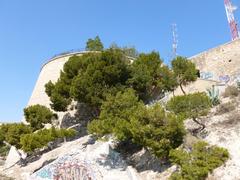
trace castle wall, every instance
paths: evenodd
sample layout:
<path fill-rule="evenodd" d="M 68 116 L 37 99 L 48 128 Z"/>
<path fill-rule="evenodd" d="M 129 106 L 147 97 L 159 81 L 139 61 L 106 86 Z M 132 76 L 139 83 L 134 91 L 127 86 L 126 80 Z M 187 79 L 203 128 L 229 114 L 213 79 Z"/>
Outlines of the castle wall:
<path fill-rule="evenodd" d="M 64 65 L 71 56 L 76 55 L 81 55 L 86 52 L 83 51 L 83 52 L 72 53 L 60 56 L 58 56 L 52 59 L 42 67 L 41 71 L 31 96 L 27 106 L 38 104 L 46 106 L 50 108 L 50 102 L 49 98 L 45 92 L 45 84 L 49 82 L 51 80 L 53 83 L 57 81 L 60 75 L 60 71 L 62 70 Z"/>
<path fill-rule="evenodd" d="M 199 54 L 190 58 L 189 59 L 196 64 L 197 67 L 200 71 L 201 79 L 212 80 L 218 81 L 225 84 L 233 82 L 239 80 L 240 82 L 240 39 L 236 40 L 228 43 L 209 50 Z"/>
<path fill-rule="evenodd" d="M 196 64 L 197 68 L 200 70 L 201 78 L 184 88 L 187 93 L 192 93 L 198 91 L 204 91 L 214 85 L 219 87 L 228 83 L 234 82 L 238 80 L 240 81 L 240 39 L 233 41 L 215 48 L 206 51 L 190 58 L 189 59 Z M 52 82 L 56 82 L 65 63 L 71 56 L 76 55 L 81 55 L 87 52 L 78 52 L 76 53 L 71 53 L 64 55 L 56 57 L 52 59 L 42 67 L 41 71 L 32 94 L 29 101 L 28 106 L 32 105 L 39 104 L 50 107 L 50 101 L 48 97 L 45 92 L 45 84 L 51 80 Z M 176 95 L 179 95 L 183 92 L 178 88 L 175 92 Z"/>

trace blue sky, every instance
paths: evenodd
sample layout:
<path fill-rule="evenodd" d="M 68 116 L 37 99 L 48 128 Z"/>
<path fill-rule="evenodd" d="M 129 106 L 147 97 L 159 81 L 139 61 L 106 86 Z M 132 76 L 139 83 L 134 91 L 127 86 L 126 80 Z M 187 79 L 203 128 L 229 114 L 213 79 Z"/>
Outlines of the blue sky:
<path fill-rule="evenodd" d="M 123 46 L 125 45 L 134 46 L 141 52 L 149 52 L 153 50 L 159 51 L 161 56 L 166 62 L 170 60 L 172 39 L 171 26 L 172 23 L 177 23 L 178 28 L 179 42 L 178 54 L 189 57 L 209 48 L 217 46 L 230 40 L 230 35 L 224 7 L 223 0 L 203 0 L 199 1 L 187 0 L 183 1 L 177 0 L 118 0 L 41 0 L 37 1 L 29 0 L 0 0 L 0 80 L 1 84 L 0 95 L 0 122 L 7 122 L 20 121 L 22 117 L 22 111 L 29 99 L 39 73 L 41 67 L 49 58 L 58 53 L 69 50 L 74 49 L 84 48 L 87 39 L 99 35 L 106 48 L 113 42 Z M 235 16 L 240 22 L 240 13 L 236 12 Z M 235 5 L 240 6 L 240 1 L 234 0 Z"/>

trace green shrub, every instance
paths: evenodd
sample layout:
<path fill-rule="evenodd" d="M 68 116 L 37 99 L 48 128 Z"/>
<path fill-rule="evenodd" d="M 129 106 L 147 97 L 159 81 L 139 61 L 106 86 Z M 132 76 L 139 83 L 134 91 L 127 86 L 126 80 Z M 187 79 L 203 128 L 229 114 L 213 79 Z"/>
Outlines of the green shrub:
<path fill-rule="evenodd" d="M 128 56 L 127 58 L 123 49 L 115 48 L 111 48 L 97 53 L 95 52 L 87 53 L 81 56 L 72 56 L 64 65 L 63 70 L 60 75 L 60 77 L 56 83 L 48 82 L 45 86 L 45 91 L 50 98 L 51 102 L 51 108 L 57 111 L 66 111 L 73 100 L 81 103 L 85 103 L 90 106 L 98 110 L 99 110 L 102 104 L 106 99 L 107 94 L 116 95 L 117 92 L 127 88 L 133 88 L 139 96 L 145 102 L 149 102 L 156 96 L 167 91 L 172 91 L 178 86 L 177 81 L 173 71 L 166 66 L 163 66 L 163 63 L 158 53 L 154 52 L 148 54 L 142 53 L 131 64 Z"/>
<path fill-rule="evenodd" d="M 70 130 L 64 129 L 58 129 L 52 128 L 48 130 L 47 129 L 41 130 L 35 133 L 30 134 L 26 134 L 22 136 L 21 137 L 20 142 L 22 149 L 26 152 L 31 153 L 38 149 L 42 148 L 48 145 L 48 143 L 55 140 L 59 138 L 68 137 L 72 137 L 76 135 L 76 131 L 75 131 L 71 129 Z"/>
<path fill-rule="evenodd" d="M 36 105 L 30 106 L 24 109 L 24 114 L 26 121 L 30 123 L 30 126 L 34 129 L 32 130 L 37 130 L 43 128 L 45 123 L 51 123 L 51 120 L 55 117 L 56 117 L 52 111 L 46 107 L 38 104 L 39 105 Z"/>
<path fill-rule="evenodd" d="M 127 140 L 147 148 L 151 151 L 157 156 L 161 158 L 166 158 L 170 150 L 179 146 L 182 142 L 185 132 L 182 119 L 178 117 L 171 113 L 166 113 L 164 109 L 160 105 L 156 105 L 151 107 L 147 107 L 140 101 L 139 101 L 132 89 L 129 89 L 124 92 L 120 92 L 115 96 L 109 96 L 102 106 L 100 116 L 89 124 L 88 127 L 89 132 L 99 137 L 109 134 L 113 134 L 118 140 L 123 141 Z"/>
<path fill-rule="evenodd" d="M 207 115 L 211 107 L 211 102 L 210 98 L 205 94 L 207 93 L 193 93 L 195 94 L 191 94 L 180 96 L 176 96 L 171 99 L 170 100 L 167 104 L 167 109 L 175 113 L 184 117 L 185 118 L 192 118 L 193 121 L 202 126 L 202 129 L 205 128 L 205 125 L 201 123 L 196 119 L 200 117 L 200 116 L 204 116 Z"/>
<path fill-rule="evenodd" d="M 180 180 L 178 179 L 187 180 L 205 180 L 208 175 L 208 173 L 210 173 L 216 168 L 224 164 L 224 163 L 229 157 L 228 151 L 225 149 L 214 146 L 210 146 L 205 142 L 197 142 L 193 147 L 192 151 L 188 152 L 182 149 L 178 149 L 170 151 L 170 158 L 173 163 L 178 165 L 180 168 L 178 171 L 173 173 L 170 178 L 172 180 Z"/>
<path fill-rule="evenodd" d="M 100 36 L 97 36 L 93 39 L 88 39 L 88 41 L 86 43 L 86 48 L 84 48 L 88 51 L 101 51 L 105 48 L 104 47 L 99 37 Z"/>
<path fill-rule="evenodd" d="M 184 95 L 185 93 L 185 91 L 183 89 L 183 85 L 186 85 L 197 80 L 197 71 L 196 67 L 194 63 L 190 61 L 186 58 L 178 56 L 172 62 L 172 68 L 174 73 L 177 80 L 177 82 L 181 89 Z"/>
<path fill-rule="evenodd" d="M 10 149 L 10 147 L 6 145 L 2 144 L 4 145 L 0 145 L 0 157 L 6 157 Z"/>
<path fill-rule="evenodd" d="M 237 97 L 238 96 L 240 92 L 238 88 L 234 86 L 228 86 L 225 90 L 224 94 L 223 92 L 223 97 Z"/>
<path fill-rule="evenodd" d="M 163 63 L 158 52 L 152 52 L 148 54 L 141 53 L 137 59 L 130 65 L 130 77 L 127 81 L 128 85 L 134 89 L 138 95 L 140 99 L 141 99 L 146 102 L 147 102 L 156 96 L 156 94 L 158 95 L 166 91 L 170 91 L 176 88 L 177 86 L 177 81 L 173 73 L 167 66 L 163 66 Z"/>
<path fill-rule="evenodd" d="M 21 147 L 20 142 L 20 138 L 22 135 L 31 133 L 32 131 L 31 127 L 23 124 L 21 123 L 14 123 L 12 124 L 2 124 L 0 127 L 0 133 L 1 143 L 2 145 L 4 140 L 5 141 L 10 144 L 16 147 L 16 148 L 20 148 Z"/>

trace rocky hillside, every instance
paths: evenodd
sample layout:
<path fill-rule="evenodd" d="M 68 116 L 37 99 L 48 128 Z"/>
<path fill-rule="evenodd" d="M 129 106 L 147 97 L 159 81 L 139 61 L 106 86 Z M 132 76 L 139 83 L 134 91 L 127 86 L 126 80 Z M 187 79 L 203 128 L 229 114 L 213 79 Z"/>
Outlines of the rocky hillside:
<path fill-rule="evenodd" d="M 58 147 L 42 155 L 34 161 L 24 165 L 17 164 L 7 169 L 2 168 L 2 172 L 6 175 L 21 180 L 30 179 L 43 180 L 75 177 L 75 179 L 83 178 L 90 179 L 119 180 L 119 179 L 140 180 L 168 179 L 172 172 L 176 171 L 176 165 L 172 166 L 168 163 L 164 163 L 152 156 L 149 152 L 144 149 L 139 149 L 127 155 L 118 152 L 118 150 L 114 141 L 96 141 L 90 136 L 85 136 L 78 139 L 60 144 Z M 230 152 L 230 159 L 222 166 L 214 170 L 207 179 L 212 180 L 237 180 L 240 176 L 240 157 L 239 153 L 240 145 L 239 138 L 240 140 L 240 96 L 238 94 L 232 94 L 221 96 L 221 104 L 213 108 L 209 114 L 201 119 L 201 122 L 205 124 L 206 128 L 193 136 L 188 133 L 188 134 L 185 138 L 183 146 L 190 146 L 201 139 L 206 141 L 213 145 L 224 147 Z M 190 132 L 198 127 L 198 125 L 190 120 L 186 120 L 185 123 L 186 129 Z"/>

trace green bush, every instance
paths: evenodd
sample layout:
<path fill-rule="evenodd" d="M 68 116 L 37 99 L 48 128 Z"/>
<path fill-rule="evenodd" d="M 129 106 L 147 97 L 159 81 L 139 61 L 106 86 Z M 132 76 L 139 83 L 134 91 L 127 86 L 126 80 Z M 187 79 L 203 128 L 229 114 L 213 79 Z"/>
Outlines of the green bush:
<path fill-rule="evenodd" d="M 179 146 L 182 142 L 183 136 L 185 133 L 183 125 L 182 119 L 178 117 L 171 113 L 166 113 L 160 105 L 156 105 L 152 107 L 147 107 L 140 101 L 139 101 L 132 89 L 125 90 L 127 91 L 117 93 L 117 96 L 109 96 L 102 106 L 100 116 L 89 124 L 88 127 L 89 132 L 99 137 L 109 134 L 113 134 L 118 140 L 123 141 L 129 140 L 139 145 L 143 146 L 147 148 L 151 151 L 157 156 L 161 158 L 166 158 L 170 150 Z"/>
<path fill-rule="evenodd" d="M 203 127 L 204 129 L 205 125 L 198 122 L 197 118 L 207 115 L 211 107 L 211 102 L 210 98 L 205 94 L 207 93 L 193 93 L 195 94 L 191 94 L 180 96 L 176 96 L 171 99 L 170 100 L 167 104 L 167 109 L 175 113 L 184 117 L 185 118 L 192 118 L 194 122 L 195 122 Z"/>
<path fill-rule="evenodd" d="M 58 138 L 68 137 L 72 137 L 76 135 L 76 131 L 72 130 L 73 129 L 68 130 L 64 129 L 58 129 L 52 128 L 48 130 L 46 129 L 41 130 L 35 133 L 22 135 L 20 140 L 21 148 L 26 152 L 31 153 L 38 149 L 42 148 L 48 145 L 48 143 L 57 139 Z"/>
<path fill-rule="evenodd" d="M 141 53 L 131 64 L 129 58 L 125 54 L 123 50 L 118 48 L 111 48 L 98 53 L 94 52 L 85 54 L 81 56 L 72 56 L 64 65 L 63 71 L 61 72 L 60 77 L 56 83 L 48 82 L 45 86 L 45 91 L 50 98 L 51 102 L 51 108 L 57 111 L 66 111 L 72 100 L 82 103 L 84 103 L 98 110 L 99 110 L 103 101 L 105 101 L 108 94 L 116 95 L 117 92 L 127 88 L 133 88 L 139 96 L 144 102 L 148 102 L 153 98 L 166 91 L 171 91 L 175 89 L 178 84 L 173 72 L 166 66 L 163 66 L 163 64 L 158 53 L 154 52 L 147 54 Z"/>
<path fill-rule="evenodd" d="M 197 73 L 198 75 L 196 67 L 194 63 L 190 61 L 186 58 L 179 56 L 172 61 L 172 68 L 175 75 L 177 79 L 178 84 L 180 87 L 183 93 L 186 94 L 182 86 L 185 85 L 190 84 L 188 83 L 192 82 L 196 81 L 198 76 L 197 77 Z"/>
<path fill-rule="evenodd" d="M 6 145 L 2 144 L 4 145 L 0 145 L 0 157 L 6 157 L 10 149 L 10 147 Z"/>
<path fill-rule="evenodd" d="M 99 37 L 100 36 L 97 36 L 93 39 L 88 39 L 88 40 L 86 44 L 86 48 L 85 49 L 89 51 L 101 51 L 105 48 L 104 47 Z"/>
<path fill-rule="evenodd" d="M 34 106 L 30 106 L 24 109 L 24 114 L 26 121 L 30 123 L 30 126 L 34 129 L 32 130 L 37 130 L 43 128 L 45 123 L 51 123 L 51 120 L 55 117 L 56 117 L 52 111 L 46 107 L 41 105 L 32 105 Z"/>
<path fill-rule="evenodd" d="M 14 123 L 12 124 L 2 124 L 0 127 L 0 133 L 1 143 L 2 145 L 4 140 L 5 141 L 10 144 L 19 148 L 21 147 L 20 142 L 20 138 L 22 135 L 31 133 L 32 131 L 31 127 L 23 124 L 21 123 Z"/>
<path fill-rule="evenodd" d="M 159 54 L 156 52 L 152 52 L 148 54 L 142 53 L 141 53 L 135 61 L 131 64 L 130 69 L 130 77 L 127 82 L 128 82 L 129 86 L 133 88 L 136 92 L 138 94 L 139 98 L 145 101 L 146 103 L 150 99 L 154 98 L 154 96 L 158 95 L 166 91 L 170 91 L 174 89 L 177 85 L 177 82 L 175 77 L 172 71 L 170 71 L 168 67 L 164 66 Z"/>
<path fill-rule="evenodd" d="M 178 179 L 187 180 L 205 180 L 209 173 L 210 173 L 216 168 L 224 164 L 224 163 L 229 157 L 228 151 L 225 149 L 214 146 L 210 146 L 205 142 L 200 142 L 196 143 L 193 147 L 192 151 L 190 152 L 180 149 L 171 150 L 170 154 L 170 158 L 173 163 L 178 165 L 180 168 L 178 171 L 173 173 L 170 178 L 172 180 L 180 180 Z"/>

